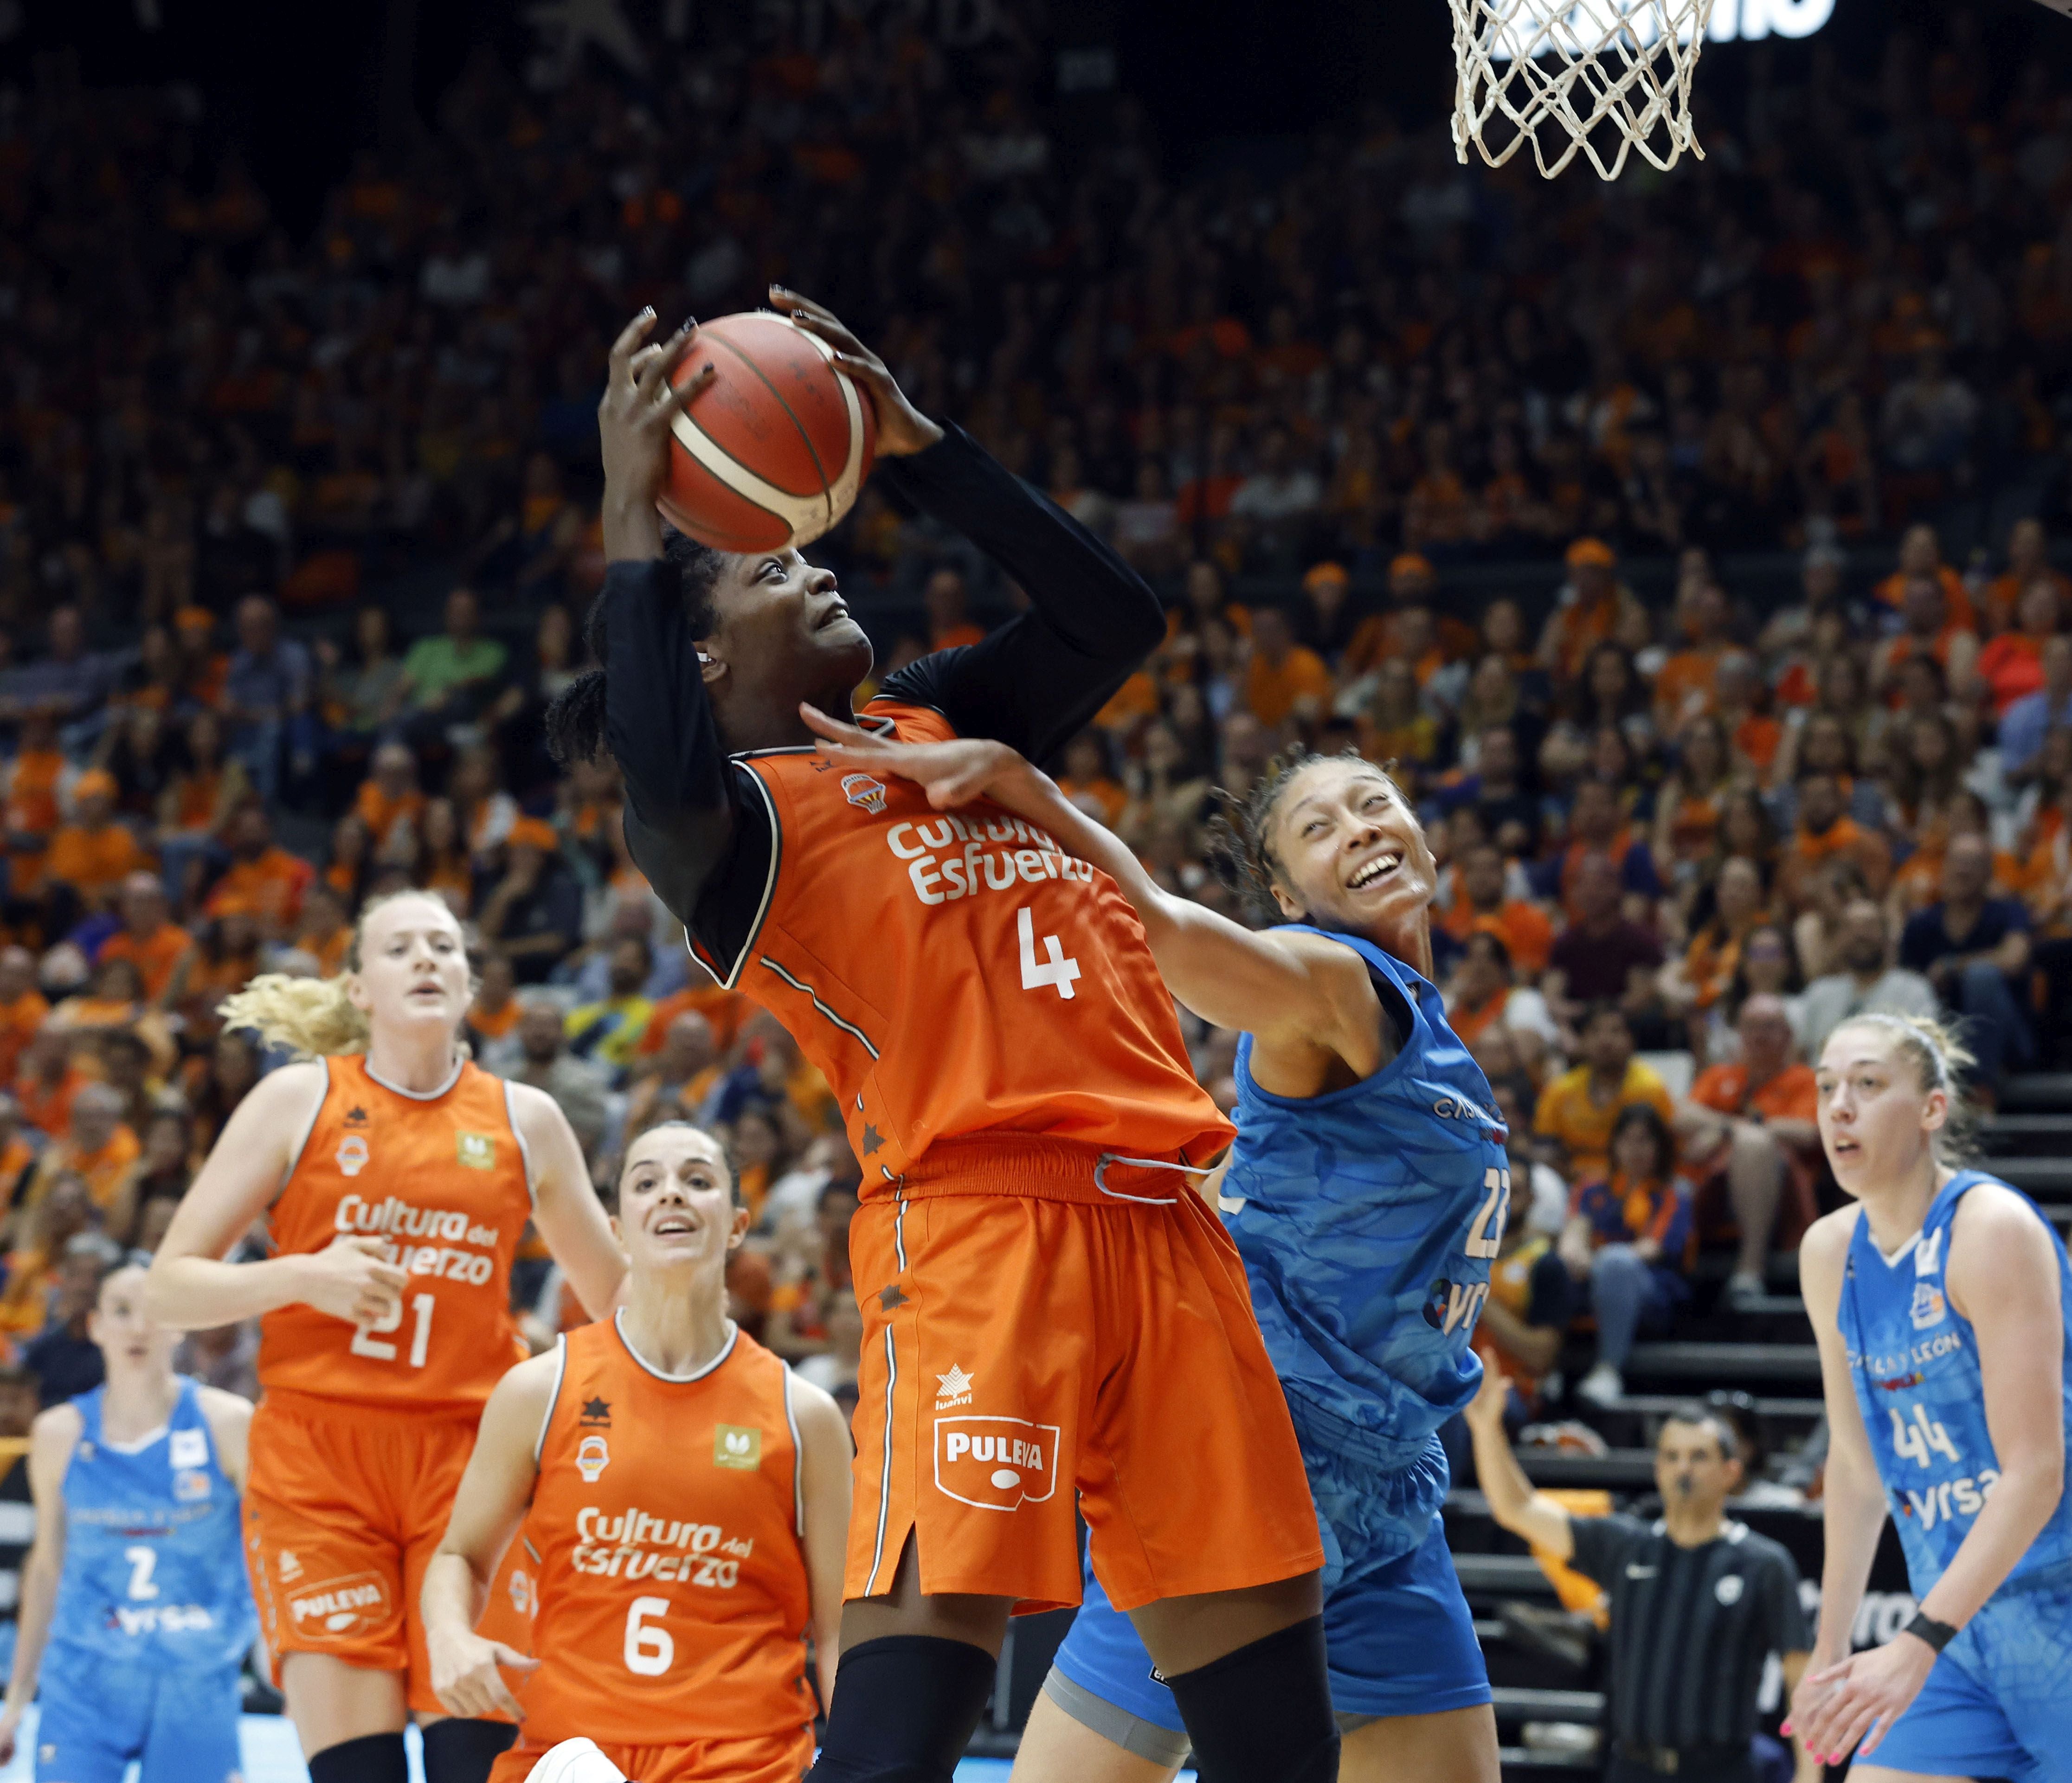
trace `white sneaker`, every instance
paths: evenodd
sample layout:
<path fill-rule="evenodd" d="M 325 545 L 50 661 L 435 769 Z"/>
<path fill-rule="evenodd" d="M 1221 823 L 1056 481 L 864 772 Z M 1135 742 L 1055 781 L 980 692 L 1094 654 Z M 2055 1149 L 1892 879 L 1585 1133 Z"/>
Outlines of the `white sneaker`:
<path fill-rule="evenodd" d="M 1575 1389 L 1577 1395 L 1593 1404 L 1603 1407 L 1625 1397 L 1625 1390 L 1622 1375 L 1618 1369 L 1607 1362 L 1598 1362 Z"/>
<path fill-rule="evenodd" d="M 1751 1310 L 1766 1296 L 1766 1286 L 1763 1278 L 1758 1275 L 1737 1272 L 1730 1276 L 1725 1289 L 1725 1300 L 1731 1310 Z"/>
<path fill-rule="evenodd" d="M 526 1783 L 627 1783 L 624 1774 L 589 1738 L 579 1737 L 562 1741 L 552 1747 L 537 1762 L 528 1774 Z"/>

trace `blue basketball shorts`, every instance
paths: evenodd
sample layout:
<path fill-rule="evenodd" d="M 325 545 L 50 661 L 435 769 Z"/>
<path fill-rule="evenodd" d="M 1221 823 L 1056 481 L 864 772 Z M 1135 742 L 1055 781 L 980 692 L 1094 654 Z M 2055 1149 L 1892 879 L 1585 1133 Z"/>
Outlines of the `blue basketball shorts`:
<path fill-rule="evenodd" d="M 1347 1729 L 1375 1719 L 1437 1713 L 1491 1702 L 1486 1666 L 1438 1518 L 1434 1516 L 1424 1540 L 1410 1551 L 1366 1568 L 1349 1564 L 1326 1593 L 1323 1612 L 1334 1710 Z M 1177 1763 L 1186 1751 L 1187 1740 L 1171 1691 L 1153 1675 L 1149 1656 L 1127 1617 L 1113 1609 L 1089 1568 L 1081 1608 L 1057 1655 L 1044 1691 L 1066 1712 L 1126 1750 L 1158 1762 Z"/>
<path fill-rule="evenodd" d="M 38 1783 L 120 1783 L 132 1760 L 140 1763 L 139 1783 L 232 1783 L 241 1770 L 238 1733 L 241 1703 L 238 1667 L 194 1669 L 117 1662 L 67 1654 L 53 1647 L 43 1664 L 34 1773 Z"/>
<path fill-rule="evenodd" d="M 2069 1655 L 2072 1655 L 2072 1588 L 2054 1577 L 2048 1588 L 2001 1592 L 1971 1620 L 1939 1657 L 1918 1697 L 1864 1763 L 1918 1774 L 2004 1778 L 2013 1783 L 2039 1783 L 2065 1777 L 2072 1752 L 2072 1695 L 2065 1690 Z"/>

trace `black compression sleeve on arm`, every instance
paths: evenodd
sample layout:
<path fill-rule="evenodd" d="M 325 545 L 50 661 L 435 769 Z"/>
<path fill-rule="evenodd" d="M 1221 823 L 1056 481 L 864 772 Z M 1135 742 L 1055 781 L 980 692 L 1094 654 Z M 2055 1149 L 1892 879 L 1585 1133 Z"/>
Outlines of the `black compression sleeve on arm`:
<path fill-rule="evenodd" d="M 1315 1616 L 1248 1645 L 1204 1666 L 1166 1678 L 1193 1746 L 1196 1772 L 1202 1783 L 1336 1783 L 1341 1744 L 1330 1696 L 1322 1617 Z"/>
<path fill-rule="evenodd" d="M 861 1642 L 841 1654 L 823 1750 L 806 1783 L 949 1783 L 993 1689 L 997 1662 L 985 1649 L 960 1641 L 930 1636 L 890 1636 Z"/>
<path fill-rule="evenodd" d="M 1164 614 L 1156 595 L 1113 551 L 1039 492 L 1013 475 L 952 424 L 948 425 L 943 441 L 921 454 L 882 462 L 878 474 L 914 505 L 968 536 L 1022 587 L 1032 607 L 979 644 L 936 653 L 889 676 L 882 695 L 934 707 L 962 734 L 995 737 L 1040 762 L 1083 726 L 1164 637 Z"/>
<path fill-rule="evenodd" d="M 744 870 L 735 842 L 735 772 L 729 764 L 702 683 L 676 568 L 659 560 L 609 565 L 602 598 L 606 604 L 606 739 L 626 779 L 626 837 L 634 859 L 670 910 L 689 926 L 717 873 Z M 750 861 L 745 865 L 760 885 L 764 862 Z"/>

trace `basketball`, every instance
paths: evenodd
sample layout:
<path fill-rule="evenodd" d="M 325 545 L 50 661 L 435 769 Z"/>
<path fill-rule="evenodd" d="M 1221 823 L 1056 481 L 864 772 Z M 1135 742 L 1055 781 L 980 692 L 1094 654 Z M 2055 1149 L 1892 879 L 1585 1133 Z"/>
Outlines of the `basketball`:
<path fill-rule="evenodd" d="M 741 553 L 802 546 L 831 531 L 846 514 L 871 470 L 875 444 L 875 416 L 868 396 L 832 365 L 832 349 L 780 314 L 757 311 L 729 315 L 701 325 L 672 379 L 680 386 L 709 364 L 717 375 L 676 420 L 668 482 L 657 502 L 665 520 L 691 536 L 719 550 Z"/>

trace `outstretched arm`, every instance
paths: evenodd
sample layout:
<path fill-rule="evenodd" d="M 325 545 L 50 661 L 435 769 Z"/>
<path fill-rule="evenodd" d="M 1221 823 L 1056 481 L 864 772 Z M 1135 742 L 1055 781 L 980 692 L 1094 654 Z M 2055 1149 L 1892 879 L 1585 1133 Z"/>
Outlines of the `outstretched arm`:
<path fill-rule="evenodd" d="M 1050 779 L 1004 744 L 976 738 L 920 745 L 886 742 L 807 706 L 806 721 L 829 742 L 826 754 L 838 762 L 909 779 L 925 787 L 935 808 L 953 808 L 985 798 L 1046 830 L 1067 850 L 1107 873 L 1137 913 L 1161 976 L 1175 997 L 1215 1025 L 1249 1031 L 1263 1040 L 1296 1042 L 1346 1059 L 1363 1072 L 1373 1070 L 1380 1009 L 1363 961 L 1352 950 L 1314 935 L 1251 931 L 1207 907 L 1163 890 L 1120 839 L 1073 807 Z"/>

